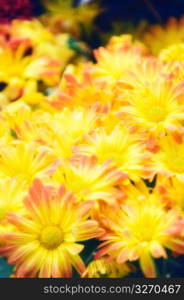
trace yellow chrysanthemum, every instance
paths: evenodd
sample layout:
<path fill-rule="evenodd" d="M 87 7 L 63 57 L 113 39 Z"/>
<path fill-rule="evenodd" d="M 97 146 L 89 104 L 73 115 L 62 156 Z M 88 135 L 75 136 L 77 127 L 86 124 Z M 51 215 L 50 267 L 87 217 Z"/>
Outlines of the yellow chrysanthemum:
<path fill-rule="evenodd" d="M 34 142 L 41 145 L 50 147 L 51 141 L 54 137 L 53 138 L 53 133 L 51 132 L 47 122 L 49 118 L 41 111 L 38 111 L 29 118 L 31 119 L 25 119 L 23 123 L 16 127 L 13 132 L 19 140 L 29 143 Z"/>
<path fill-rule="evenodd" d="M 107 254 L 111 256 L 119 263 L 121 264 L 127 261 L 134 261 L 139 260 L 142 271 L 148 277 L 155 277 L 156 273 L 153 258 L 161 258 L 159 257 L 167 258 L 167 254 L 165 248 L 169 248 L 177 253 L 183 254 L 184 250 L 184 240 L 181 236 L 180 220 L 176 212 L 172 210 L 169 211 L 165 210 L 161 202 L 154 194 L 142 194 L 138 191 L 137 198 L 129 199 L 127 203 L 108 215 L 102 215 L 99 220 L 105 224 L 106 232 L 102 240 L 104 240 L 99 251 L 95 257 L 98 258 Z"/>
<path fill-rule="evenodd" d="M 52 177 L 53 182 L 57 184 L 63 183 L 68 189 L 74 192 L 77 197 L 79 201 L 94 200 L 104 200 L 109 202 L 114 203 L 117 198 L 121 195 L 121 192 L 115 187 L 120 183 L 128 177 L 125 174 L 113 167 L 107 162 L 101 165 L 97 164 L 96 157 L 80 157 L 78 160 L 70 163 L 63 162 L 61 166 L 55 172 Z"/>
<path fill-rule="evenodd" d="M 167 62 L 183 62 L 184 60 L 184 43 L 180 43 L 180 44 L 173 45 L 167 48 L 162 50 L 159 55 L 159 59 L 162 61 Z"/>
<path fill-rule="evenodd" d="M 95 51 L 95 56 L 97 60 L 96 71 L 97 75 L 103 78 L 106 78 L 109 82 L 113 81 L 115 82 L 122 79 L 126 72 L 132 70 L 134 66 L 141 58 L 145 54 L 145 50 L 144 46 L 140 43 L 135 43 L 135 46 L 132 42 L 132 37 L 129 35 L 123 35 L 119 37 L 113 37 L 110 41 L 106 48 L 105 47 L 101 47 Z"/>
<path fill-rule="evenodd" d="M 23 91 L 26 84 L 25 79 L 31 79 L 41 80 L 49 86 L 55 85 L 55 84 L 59 83 L 61 70 L 61 66 L 58 61 L 53 59 L 52 57 L 46 56 L 39 57 L 33 56 L 23 56 L 26 51 L 27 44 L 22 43 L 15 52 L 10 48 L 5 49 L 0 55 L 0 62 L 1 66 L 0 75 L 0 79 L 2 82 L 9 83 L 12 88 L 17 86 L 19 90 L 19 97 L 21 96 Z M 8 92 L 11 93 L 12 89 L 9 88 Z"/>
<path fill-rule="evenodd" d="M 7 106 L 2 112 L 2 117 L 5 123 L 6 122 L 10 133 L 14 139 L 18 139 L 25 142 L 36 142 L 45 145 L 49 144 L 48 141 L 50 141 L 53 136 L 51 137 L 52 132 L 50 131 L 48 121 L 50 119 L 50 115 L 46 112 L 41 109 L 32 110 L 30 107 L 21 100 L 12 103 Z"/>
<path fill-rule="evenodd" d="M 182 120 L 184 116 L 184 106 L 180 104 L 180 98 L 182 94 L 182 87 L 171 80 L 169 71 L 153 60 L 147 60 L 143 65 L 139 65 L 136 72 L 132 72 L 125 80 L 131 87 L 128 91 L 127 102 L 129 102 L 122 107 L 122 114 L 126 116 L 128 123 L 138 129 L 138 130 L 159 136 L 169 132 L 182 131 Z M 159 66 L 162 67 L 160 71 L 158 70 Z"/>
<path fill-rule="evenodd" d="M 0 178 L 17 178 L 22 180 L 26 184 L 30 184 L 35 177 L 44 178 L 48 177 L 55 169 L 58 163 L 55 157 L 51 151 L 46 147 L 39 146 L 34 143 L 28 143 L 17 141 L 8 145 L 4 144 L 1 145 L 0 154 Z"/>
<path fill-rule="evenodd" d="M 136 180 L 139 176 L 143 175 L 144 162 L 147 158 L 146 152 L 144 148 L 138 140 L 138 139 L 135 135 L 131 134 L 127 128 L 122 126 L 117 126 L 110 132 L 104 128 L 100 128 L 97 132 L 92 135 L 89 135 L 88 140 L 88 144 L 83 146 L 78 147 L 80 153 L 87 155 L 95 155 L 98 159 L 99 163 L 103 163 L 108 160 L 113 162 L 116 167 L 127 174 L 131 179 Z"/>
<path fill-rule="evenodd" d="M 73 146 L 83 141 L 85 135 L 93 130 L 96 126 L 97 117 L 97 113 L 93 110 L 88 110 L 84 108 L 80 107 L 73 110 L 67 109 L 69 108 L 64 108 L 62 112 L 51 115 L 47 118 L 48 125 L 47 125 L 51 132 L 50 141 L 50 146 L 58 157 L 64 158 L 68 158 L 72 156 L 73 152 Z"/>
<path fill-rule="evenodd" d="M 53 104 L 67 107 L 74 108 L 77 106 L 81 106 L 89 108 L 98 108 L 105 112 L 111 108 L 117 103 L 119 103 L 118 91 L 118 87 L 114 86 L 103 78 L 99 78 L 95 76 L 95 69 L 94 65 L 90 64 L 91 65 L 81 65 L 80 68 L 70 68 L 70 66 L 67 68 L 61 81 L 60 88 L 55 95 L 51 96 L 50 100 Z"/>
<path fill-rule="evenodd" d="M 50 125 L 55 133 L 62 134 L 70 135 L 72 139 L 76 140 L 80 140 L 83 135 L 92 131 L 96 126 L 97 117 L 97 113 L 93 110 L 88 110 L 82 107 L 78 107 L 77 109 L 71 110 L 67 108 L 66 108 L 60 113 L 56 113 L 51 119 L 51 123 Z"/>
<path fill-rule="evenodd" d="M 166 25 L 162 27 L 161 25 L 154 25 L 150 27 L 149 31 L 144 34 L 143 40 L 145 43 L 151 50 L 154 55 L 158 55 L 162 49 L 168 48 L 170 46 L 176 44 L 178 44 L 184 41 L 184 25 L 183 27 L 184 22 L 184 18 L 182 16 L 182 18 L 178 20 L 175 18 L 170 18 L 166 24 Z"/>
<path fill-rule="evenodd" d="M 16 87 L 16 85 L 19 87 L 20 91 L 18 96 L 22 95 L 25 82 L 20 80 L 31 79 L 41 80 L 48 86 L 56 85 L 59 81 L 61 72 L 69 61 L 75 54 L 73 50 L 69 49 L 68 43 L 69 35 L 65 34 L 60 34 L 54 35 L 37 20 L 24 21 L 16 20 L 11 23 L 9 35 L 10 35 L 10 41 L 5 44 L 0 52 L 0 58 L 1 68 L 0 77 L 1 81 L 6 82 Z M 12 91 L 13 87 L 6 91 L 10 93 Z M 13 82 L 16 81 L 16 84 Z"/>
<path fill-rule="evenodd" d="M 83 277 L 92 278 L 121 278 L 127 276 L 132 270 L 131 266 L 127 264 L 123 263 L 124 264 L 119 264 L 115 261 L 108 261 L 108 259 L 102 258 L 101 258 L 91 262 L 88 266 L 84 274 L 83 273 Z"/>
<path fill-rule="evenodd" d="M 72 266 L 81 274 L 85 271 L 85 266 L 79 255 L 84 246 L 77 243 L 99 236 L 103 231 L 98 226 L 97 222 L 91 220 L 87 220 L 89 214 L 90 204 L 85 206 L 75 202 L 74 196 L 69 192 L 65 190 L 64 186 L 59 187 L 58 190 L 53 190 L 51 187 L 43 186 L 39 180 L 35 180 L 29 192 L 29 196 L 25 200 L 26 217 L 21 217 L 16 214 L 9 214 L 9 222 L 15 226 L 14 231 L 8 234 L 4 234 L 3 238 L 9 238 L 9 247 L 5 246 L 1 248 L 1 252 L 8 257 L 9 263 L 16 265 L 15 277 L 71 277 L 72 273 Z"/>
<path fill-rule="evenodd" d="M 49 57 L 53 61 L 53 65 L 57 61 L 62 71 L 66 65 L 75 54 L 75 52 L 69 48 L 68 42 L 70 37 L 70 35 L 66 33 L 63 34 L 59 33 L 55 35 L 51 33 L 51 31 L 47 28 L 38 20 L 34 19 L 35 20 L 24 20 L 26 21 L 14 20 L 12 23 L 11 29 L 12 39 L 29 39 L 33 50 L 34 57 L 38 65 L 38 59 L 41 57 Z"/>
<path fill-rule="evenodd" d="M 61 71 L 61 66 L 58 61 L 46 56 L 42 56 L 44 57 L 39 57 L 34 60 L 29 64 L 25 70 L 24 75 L 26 78 L 31 79 L 42 80 L 46 85 L 50 86 L 54 86 L 58 84 L 60 79 Z"/>
<path fill-rule="evenodd" d="M 0 54 L 0 63 L 1 67 L 0 74 L 0 81 L 8 83 L 13 78 L 20 77 L 20 79 L 23 75 L 28 65 L 31 61 L 31 59 L 29 56 L 23 57 L 24 54 L 26 50 L 27 44 L 23 43 L 22 43 L 15 52 L 9 47 L 5 48 Z"/>
<path fill-rule="evenodd" d="M 183 141 L 179 143 L 174 140 L 171 136 L 166 136 L 161 139 L 159 143 L 160 149 L 156 154 L 154 154 L 152 158 L 152 162 L 150 166 L 150 171 L 154 173 L 155 174 L 163 174 L 167 177 L 175 177 L 179 179 L 180 181 L 184 181 L 184 163 L 183 165 L 184 159 L 184 145 Z"/>
<path fill-rule="evenodd" d="M 11 36 L 14 38 L 28 39 L 32 41 L 34 45 L 37 45 L 43 42 L 47 41 L 51 42 L 54 38 L 52 34 L 48 29 L 43 26 L 40 21 L 36 19 L 28 20 L 20 20 L 16 19 L 15 21 L 14 19 L 11 25 Z M 37 34 L 34 33 L 36 32 Z"/>

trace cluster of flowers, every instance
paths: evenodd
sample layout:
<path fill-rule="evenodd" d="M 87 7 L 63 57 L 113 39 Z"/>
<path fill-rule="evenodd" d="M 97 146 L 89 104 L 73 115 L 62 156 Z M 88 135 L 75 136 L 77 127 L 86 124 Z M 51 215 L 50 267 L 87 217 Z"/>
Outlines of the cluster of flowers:
<path fill-rule="evenodd" d="M 168 253 L 175 257 L 184 254 L 184 83 L 184 62 L 183 58 L 184 38 L 183 21 L 170 20 L 166 28 L 155 27 L 144 36 L 144 42 L 134 41 L 130 35 L 113 36 L 107 46 L 95 50 L 96 63 L 79 61 L 75 65 L 69 64 L 61 77 L 62 70 L 74 54 L 66 45 L 66 35 L 58 32 L 54 34 L 38 21 L 15 21 L 8 25 L 1 25 L 0 30 L 0 163 L 0 254 L 8 259 L 9 263 L 14 265 L 14 277 L 71 277 L 73 267 L 81 277 L 123 277 L 135 270 L 132 262 L 138 261 L 143 274 L 148 277 L 157 277 L 154 260 L 158 258 L 167 259 Z M 90 240 L 95 240 L 96 246 L 87 262 L 83 263 L 82 254 Z M 174 45 L 173 36 L 178 39 Z"/>

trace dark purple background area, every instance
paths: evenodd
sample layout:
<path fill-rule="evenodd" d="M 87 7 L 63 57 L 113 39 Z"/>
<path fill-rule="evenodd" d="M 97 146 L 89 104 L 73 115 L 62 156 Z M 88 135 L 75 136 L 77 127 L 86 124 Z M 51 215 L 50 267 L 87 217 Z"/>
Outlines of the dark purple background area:
<path fill-rule="evenodd" d="M 144 0 L 102 0 L 102 2 L 107 8 L 106 12 L 101 15 L 100 20 L 102 23 L 111 22 L 111 20 L 123 20 L 132 21 L 136 22 L 142 19 L 146 19 L 153 23 L 158 22 L 154 14 L 148 6 Z M 164 23 L 167 20 L 169 16 L 174 16 L 178 17 L 184 14 L 184 0 L 148 0 L 152 4 Z"/>
<path fill-rule="evenodd" d="M 102 15 L 104 22 L 108 22 L 113 19 L 113 20 L 122 19 L 130 21 L 138 21 L 141 19 L 147 19 L 154 23 L 154 22 L 158 22 L 150 9 L 146 4 L 146 0 L 103 0 L 99 0 L 107 9 Z M 179 16 L 184 14 L 184 0 L 147 0 L 147 1 L 151 2 L 160 15 L 164 22 L 169 16 Z M 35 5 L 36 9 L 35 10 L 38 15 L 41 11 L 41 8 L 39 4 L 39 0 L 31 0 Z M 74 2 L 77 3 L 78 0 Z"/>

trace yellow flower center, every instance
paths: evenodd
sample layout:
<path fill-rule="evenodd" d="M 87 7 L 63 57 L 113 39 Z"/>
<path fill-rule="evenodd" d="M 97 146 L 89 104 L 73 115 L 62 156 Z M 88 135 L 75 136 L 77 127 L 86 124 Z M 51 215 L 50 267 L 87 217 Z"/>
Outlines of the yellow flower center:
<path fill-rule="evenodd" d="M 165 109 L 161 106 L 154 106 L 152 107 L 147 109 L 146 113 L 147 117 L 148 120 L 152 122 L 159 122 L 164 121 L 167 116 L 167 112 L 166 109 Z"/>
<path fill-rule="evenodd" d="M 60 246 L 64 239 L 64 235 L 62 231 L 59 227 L 52 225 L 54 226 L 50 225 L 52 226 L 47 226 L 42 232 L 40 238 L 41 244 L 46 248 L 50 250 L 50 249 L 54 249 Z"/>

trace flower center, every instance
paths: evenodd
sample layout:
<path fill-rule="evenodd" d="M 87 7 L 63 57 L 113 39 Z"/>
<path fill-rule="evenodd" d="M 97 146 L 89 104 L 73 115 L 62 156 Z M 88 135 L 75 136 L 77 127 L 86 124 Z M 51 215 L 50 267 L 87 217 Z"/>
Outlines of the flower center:
<path fill-rule="evenodd" d="M 52 226 L 47 226 L 42 232 L 40 238 L 40 242 L 41 240 L 42 245 L 48 249 L 54 249 L 60 246 L 64 239 L 64 235 L 62 231 L 59 227 L 52 225 L 54 226 L 50 225 Z"/>
<path fill-rule="evenodd" d="M 166 110 L 163 107 L 159 106 L 153 106 L 155 107 L 148 108 L 147 113 L 146 111 L 147 119 L 148 117 L 149 121 L 154 122 L 159 122 L 164 121 L 165 117 L 166 119 L 167 114 Z"/>

